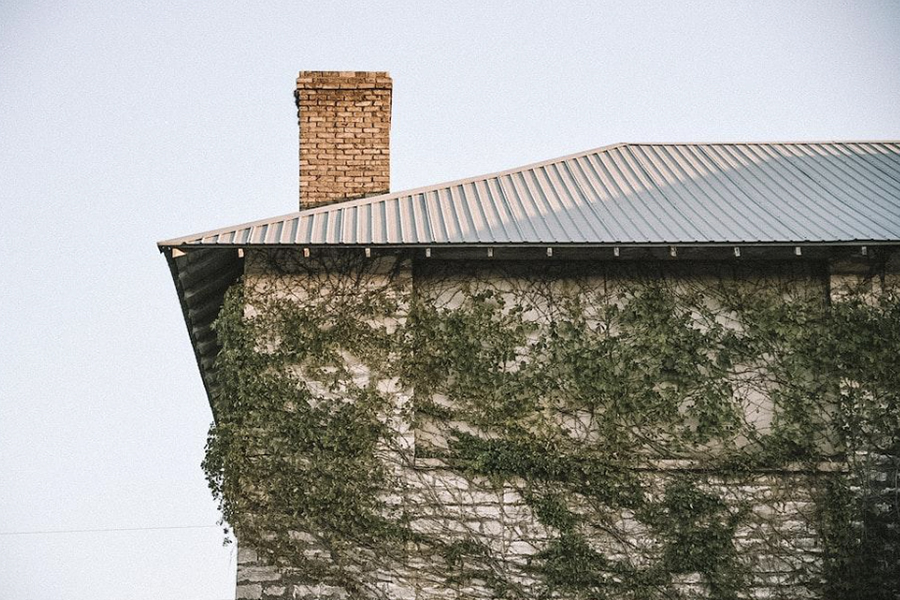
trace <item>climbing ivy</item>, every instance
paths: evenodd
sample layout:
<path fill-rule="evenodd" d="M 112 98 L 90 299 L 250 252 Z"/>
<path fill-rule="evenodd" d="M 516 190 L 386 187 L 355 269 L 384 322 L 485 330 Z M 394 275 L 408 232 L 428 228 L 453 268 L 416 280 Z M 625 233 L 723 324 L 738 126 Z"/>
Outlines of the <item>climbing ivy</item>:
<path fill-rule="evenodd" d="M 204 468 L 224 515 L 239 537 L 302 582 L 333 584 L 360 598 L 385 596 L 385 577 L 438 581 L 469 596 L 599 598 L 741 597 L 757 586 L 835 598 L 894 598 L 900 595 L 897 478 L 900 443 L 900 297 L 876 278 L 847 289 L 833 303 L 819 273 L 789 265 L 664 267 L 435 263 L 414 266 L 400 259 L 362 260 L 344 254 L 308 260 L 286 252 L 252 255 L 245 278 L 229 291 L 215 326 L 221 348 L 216 365 L 215 423 L 210 431 Z M 467 493 L 498 498 L 499 514 L 481 514 Z M 513 555 L 503 531 L 513 531 L 533 548 Z"/>

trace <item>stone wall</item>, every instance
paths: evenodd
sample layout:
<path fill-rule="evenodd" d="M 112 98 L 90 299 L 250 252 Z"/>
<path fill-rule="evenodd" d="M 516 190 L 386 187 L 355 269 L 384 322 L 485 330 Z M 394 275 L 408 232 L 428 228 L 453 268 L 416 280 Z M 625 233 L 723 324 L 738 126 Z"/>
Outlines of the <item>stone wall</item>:
<path fill-rule="evenodd" d="M 639 474 L 644 489 L 657 496 L 680 474 L 691 473 L 697 477 L 703 490 L 722 498 L 729 507 L 750 506 L 733 535 L 748 586 L 739 593 L 742 598 L 797 598 L 820 597 L 823 574 L 822 548 L 814 498 L 831 477 L 845 469 L 841 464 L 825 463 L 811 469 L 809 465 L 746 473 L 740 482 L 697 470 L 690 462 L 649 460 Z M 440 431 L 424 429 L 411 430 L 401 419 L 396 422 L 397 437 L 404 441 L 385 453 L 401 484 L 385 493 L 410 510 L 413 530 L 452 540 L 473 540 L 490 549 L 490 565 L 469 565 L 496 571 L 515 586 L 516 597 L 567 597 L 558 593 L 547 596 L 532 572 L 533 558 L 559 533 L 540 523 L 513 481 L 502 484 L 477 477 L 463 477 L 438 459 L 416 456 L 417 445 L 441 445 Z M 415 600 L 485 599 L 501 597 L 489 581 L 477 579 L 458 580 L 450 576 L 453 569 L 443 557 L 423 555 L 413 546 L 405 563 L 387 564 L 369 576 L 370 593 L 376 597 Z M 268 566 L 252 549 L 242 547 L 239 553 L 237 599 L 287 599 L 318 600 L 355 597 L 339 587 L 304 583 L 289 571 Z M 641 567 L 640 562 L 660 550 L 661 541 L 626 509 L 605 516 L 604 526 L 585 532 L 595 548 L 611 558 Z M 796 278 L 797 284 L 817 289 L 839 301 L 839 286 L 863 281 L 867 274 L 842 267 L 832 276 L 818 265 L 799 264 L 767 276 Z M 327 268 L 303 272 L 267 271 L 268 258 L 250 259 L 246 284 L 250 289 L 303 289 L 307 285 L 297 278 L 327 276 Z M 399 277 L 401 287 L 423 293 L 432 285 L 434 269 L 412 268 L 412 262 L 382 257 L 377 273 Z M 710 589 L 699 573 L 677 573 L 671 589 L 686 598 L 708 597 Z M 465 285 L 471 268 L 446 266 L 441 285 L 450 285 L 435 296 L 452 303 L 454 287 Z M 399 406 L 407 402 L 413 391 L 398 389 L 394 383 L 378 383 L 389 388 Z M 502 288 L 509 274 L 496 277 L 495 284 Z M 304 302 L 303 292 L 291 296 Z"/>
<path fill-rule="evenodd" d="M 823 464 L 821 472 L 790 471 L 754 474 L 737 487 L 730 480 L 727 485 L 714 475 L 706 477 L 704 489 L 723 497 L 734 504 L 751 502 L 752 510 L 735 533 L 734 542 L 744 560 L 742 566 L 750 574 L 742 598 L 819 598 L 822 579 L 821 545 L 815 523 L 814 493 L 835 467 Z M 473 481 L 444 468 L 438 461 L 421 460 L 407 475 L 411 490 L 403 499 L 417 515 L 413 522 L 414 530 L 443 536 L 446 540 L 474 540 L 492 548 L 491 567 L 515 585 L 518 598 L 567 597 L 557 592 L 548 597 L 531 570 L 533 557 L 558 533 L 540 523 L 514 487 L 498 489 L 488 481 Z M 454 581 L 446 576 L 452 571 L 441 556 L 417 555 L 411 551 L 407 568 L 390 568 L 375 577 L 373 587 L 378 597 L 402 600 L 486 600 L 500 597 L 487 580 Z M 268 566 L 251 550 L 241 548 L 238 559 L 237 599 L 299 599 L 306 600 L 349 599 L 353 597 L 340 587 L 307 584 L 287 571 Z M 640 561 L 643 556 L 651 555 L 660 542 L 626 510 L 614 517 L 616 533 L 627 532 L 631 535 L 624 542 L 597 529 L 591 542 L 611 559 Z M 710 590 L 699 573 L 676 574 L 672 590 L 689 598 L 708 598 Z M 662 465 L 645 476 L 645 485 L 660 493 L 667 483 L 684 470 L 673 465 Z"/>

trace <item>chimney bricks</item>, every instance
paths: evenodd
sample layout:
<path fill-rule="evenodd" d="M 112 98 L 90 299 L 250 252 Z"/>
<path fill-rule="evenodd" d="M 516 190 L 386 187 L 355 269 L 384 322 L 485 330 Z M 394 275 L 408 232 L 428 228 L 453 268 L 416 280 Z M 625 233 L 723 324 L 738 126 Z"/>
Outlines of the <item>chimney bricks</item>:
<path fill-rule="evenodd" d="M 387 72 L 301 71 L 298 76 L 295 94 L 299 123 L 299 162 L 300 209 L 306 209 L 339 201 L 387 193 L 390 187 L 389 135 L 390 131 L 392 80 Z"/>

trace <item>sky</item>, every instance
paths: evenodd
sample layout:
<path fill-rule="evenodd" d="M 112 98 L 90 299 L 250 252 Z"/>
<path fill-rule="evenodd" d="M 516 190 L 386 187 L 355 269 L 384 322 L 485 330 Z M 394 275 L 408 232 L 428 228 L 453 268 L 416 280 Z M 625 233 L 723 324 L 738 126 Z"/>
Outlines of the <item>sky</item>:
<path fill-rule="evenodd" d="M 392 190 L 399 190 L 482 174 L 618 142 L 841 140 L 900 139 L 900 1 L 541 2 L 305 1 L 253 3 L 154 1 L 35 2 L 0 1 L 0 599 L 224 600 L 234 598 L 235 551 L 225 540 L 200 465 L 211 416 L 170 275 L 155 241 L 290 212 L 297 209 L 297 125 L 293 91 L 298 70 L 388 70 L 393 77 Z"/>

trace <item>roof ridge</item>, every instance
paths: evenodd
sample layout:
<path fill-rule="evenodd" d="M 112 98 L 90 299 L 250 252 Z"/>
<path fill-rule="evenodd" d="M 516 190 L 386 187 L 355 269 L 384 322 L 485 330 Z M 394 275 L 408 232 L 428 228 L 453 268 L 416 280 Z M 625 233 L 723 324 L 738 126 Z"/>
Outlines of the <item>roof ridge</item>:
<path fill-rule="evenodd" d="M 828 144 L 837 145 L 860 144 L 900 144 L 900 139 L 849 139 L 843 140 L 833 139 L 831 140 L 799 140 L 781 141 L 777 140 L 755 141 L 723 141 L 701 142 L 630 142 L 617 145 L 632 146 L 745 146 L 749 145 L 754 146 L 772 146 L 777 145 L 782 146 L 786 145 L 790 146 L 799 145 L 824 145 Z"/>

